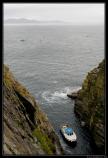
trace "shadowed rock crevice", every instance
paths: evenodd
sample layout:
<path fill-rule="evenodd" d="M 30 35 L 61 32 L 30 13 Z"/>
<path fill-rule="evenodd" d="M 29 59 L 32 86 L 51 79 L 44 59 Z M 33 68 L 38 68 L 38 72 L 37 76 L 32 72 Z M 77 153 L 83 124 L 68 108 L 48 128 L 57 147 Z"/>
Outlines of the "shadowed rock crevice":
<path fill-rule="evenodd" d="M 22 106 L 21 107 L 23 112 L 25 116 L 29 115 L 28 116 L 28 118 L 26 117 L 27 120 L 28 122 L 29 120 L 29 125 L 31 126 L 32 130 L 33 130 L 36 125 L 35 118 L 35 114 L 36 110 L 32 105 L 31 107 L 31 103 L 28 101 L 22 96 L 21 96 L 20 92 L 19 94 L 17 90 L 16 92 L 15 90 L 16 94 L 22 103 Z"/>

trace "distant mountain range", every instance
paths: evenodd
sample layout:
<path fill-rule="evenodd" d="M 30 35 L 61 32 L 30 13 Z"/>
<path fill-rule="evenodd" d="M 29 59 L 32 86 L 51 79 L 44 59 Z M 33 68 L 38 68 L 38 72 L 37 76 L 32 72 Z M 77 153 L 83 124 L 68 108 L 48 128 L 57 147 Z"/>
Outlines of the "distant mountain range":
<path fill-rule="evenodd" d="M 9 18 L 11 19 L 6 19 L 4 20 L 4 24 L 26 24 L 24 23 L 28 24 L 26 23 L 31 24 L 55 24 L 53 23 L 59 24 L 63 24 L 67 23 L 63 21 L 54 20 L 56 21 L 51 20 L 53 21 L 42 21 L 30 19 L 22 18 L 14 19 L 16 18 Z"/>

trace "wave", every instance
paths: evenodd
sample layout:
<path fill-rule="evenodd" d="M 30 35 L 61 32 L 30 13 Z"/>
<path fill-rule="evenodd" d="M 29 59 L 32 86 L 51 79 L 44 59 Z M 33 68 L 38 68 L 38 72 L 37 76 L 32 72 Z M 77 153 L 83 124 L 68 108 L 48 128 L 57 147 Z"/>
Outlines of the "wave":
<path fill-rule="evenodd" d="M 67 92 L 70 93 L 75 92 L 81 89 L 83 87 L 79 86 L 75 86 L 77 87 L 73 87 L 70 89 L 71 88 L 67 88 Z"/>
<path fill-rule="evenodd" d="M 25 77 L 34 77 L 35 75 L 36 74 L 32 72 L 32 73 L 29 72 L 25 74 Z"/>
<path fill-rule="evenodd" d="M 56 62 L 47 62 L 39 61 L 39 60 L 35 62 L 38 63 L 42 65 L 42 64 L 47 65 L 56 65 L 60 66 L 71 67 L 71 64 L 67 64 Z"/>
<path fill-rule="evenodd" d="M 58 81 L 53 81 L 53 83 L 58 83 Z"/>
<path fill-rule="evenodd" d="M 76 86 L 78 87 L 66 87 L 62 89 L 52 92 L 53 91 L 46 91 L 42 93 L 42 98 L 46 101 L 50 103 L 59 102 L 63 100 L 64 100 L 68 99 L 67 94 L 78 90 L 82 87 Z"/>

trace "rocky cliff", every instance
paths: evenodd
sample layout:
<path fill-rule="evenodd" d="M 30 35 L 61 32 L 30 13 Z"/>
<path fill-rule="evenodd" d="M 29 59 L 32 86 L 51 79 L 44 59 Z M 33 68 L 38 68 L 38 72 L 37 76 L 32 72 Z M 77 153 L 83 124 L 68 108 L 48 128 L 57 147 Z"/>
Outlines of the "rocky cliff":
<path fill-rule="evenodd" d="M 63 152 L 57 136 L 54 131 L 54 130 L 49 122 L 47 117 L 42 111 L 39 107 L 32 95 L 28 92 L 26 88 L 24 87 L 16 80 L 11 72 L 7 66 L 4 66 L 3 96 L 4 96 L 3 104 L 3 153 L 5 154 L 24 155 L 32 154 L 30 155 L 59 155 L 63 154 Z"/>
<path fill-rule="evenodd" d="M 90 129 L 92 136 L 97 147 L 103 154 L 104 152 L 104 123 L 105 111 L 104 113 L 105 107 L 105 93 L 104 95 L 105 90 L 104 85 L 105 87 L 104 73 L 104 69 L 105 61 L 103 60 L 99 65 L 97 68 L 95 68 L 90 72 L 88 74 L 82 85 L 82 89 L 78 91 L 77 96 L 77 97 L 75 100 L 75 110 L 76 114 L 78 114 L 81 120 L 85 122 L 87 127 Z"/>

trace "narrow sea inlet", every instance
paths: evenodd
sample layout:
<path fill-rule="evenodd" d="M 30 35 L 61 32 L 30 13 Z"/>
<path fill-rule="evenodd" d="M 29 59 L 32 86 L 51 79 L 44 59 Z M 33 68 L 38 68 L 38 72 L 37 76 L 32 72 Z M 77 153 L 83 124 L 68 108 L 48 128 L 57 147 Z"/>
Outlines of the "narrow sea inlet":
<path fill-rule="evenodd" d="M 40 105 L 42 109 L 47 115 L 54 128 L 56 132 L 59 137 L 61 144 L 64 150 L 66 155 L 85 155 L 94 154 L 93 148 L 91 144 L 91 139 L 89 134 L 86 130 L 82 128 L 77 117 L 74 112 L 74 101 L 67 97 L 67 93 L 74 91 L 81 88 L 83 80 L 89 71 L 96 67 L 100 61 L 104 58 L 104 30 L 103 26 L 76 26 L 50 25 L 52 26 L 44 25 L 23 25 L 4 25 L 4 63 L 8 64 L 18 80 L 26 86 L 36 99 Z M 63 123 L 70 123 L 77 136 L 77 144 L 74 148 L 68 145 L 63 139 L 60 133 L 60 125 Z"/>

